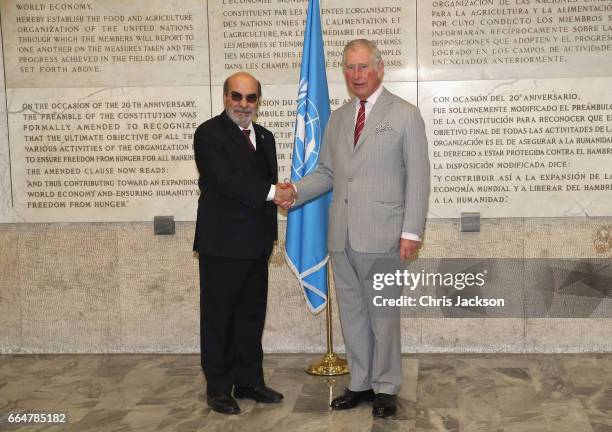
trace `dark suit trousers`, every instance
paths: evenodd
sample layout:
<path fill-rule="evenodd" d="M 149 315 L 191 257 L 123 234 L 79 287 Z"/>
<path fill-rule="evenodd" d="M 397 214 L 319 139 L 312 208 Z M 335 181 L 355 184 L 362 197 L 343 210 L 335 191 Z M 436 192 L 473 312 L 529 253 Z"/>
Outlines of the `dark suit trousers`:
<path fill-rule="evenodd" d="M 200 282 L 200 313 L 201 361 L 204 374 L 207 380 L 207 394 L 230 394 L 233 385 L 257 387 L 264 384 L 262 364 L 263 354 L 261 341 L 266 313 L 268 280 L 268 266 L 269 252 L 257 259 L 240 259 L 201 254 L 199 260 Z"/>

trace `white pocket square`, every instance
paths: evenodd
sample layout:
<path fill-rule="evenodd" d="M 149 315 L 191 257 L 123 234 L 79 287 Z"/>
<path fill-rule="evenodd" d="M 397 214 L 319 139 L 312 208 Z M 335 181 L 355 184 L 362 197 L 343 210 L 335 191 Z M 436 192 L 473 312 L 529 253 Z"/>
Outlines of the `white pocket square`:
<path fill-rule="evenodd" d="M 376 130 L 375 128 L 375 133 L 382 133 L 390 131 L 393 131 L 393 129 L 390 123 L 389 122 L 385 122 L 387 123 L 377 125 Z"/>

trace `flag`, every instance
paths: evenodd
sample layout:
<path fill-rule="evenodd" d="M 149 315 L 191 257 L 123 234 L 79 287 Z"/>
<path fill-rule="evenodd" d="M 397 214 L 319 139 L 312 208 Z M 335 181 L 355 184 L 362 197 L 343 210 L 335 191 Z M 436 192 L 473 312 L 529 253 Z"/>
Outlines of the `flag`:
<path fill-rule="evenodd" d="M 319 0 L 309 0 L 299 84 L 292 162 L 291 181 L 296 182 L 316 169 L 319 163 L 319 155 L 325 128 L 330 114 L 330 109 L 322 37 L 319 4 Z M 309 308 L 313 313 L 318 313 L 325 308 L 327 299 L 327 267 L 328 255 L 327 246 L 328 212 L 331 195 L 331 191 L 302 206 L 289 211 L 288 215 L 285 248 L 286 258 L 289 266 L 299 280 L 302 289 Z"/>

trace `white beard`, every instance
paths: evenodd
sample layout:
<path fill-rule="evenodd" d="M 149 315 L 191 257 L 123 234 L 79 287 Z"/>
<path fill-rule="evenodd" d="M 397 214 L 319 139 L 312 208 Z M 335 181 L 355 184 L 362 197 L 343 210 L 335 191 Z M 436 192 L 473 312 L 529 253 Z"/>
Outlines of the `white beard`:
<path fill-rule="evenodd" d="M 238 116 L 234 113 L 232 108 L 226 108 L 225 110 L 227 114 L 232 121 L 239 126 L 243 128 L 247 128 L 252 121 L 252 120 L 254 116 L 254 112 L 249 115 L 245 117 L 246 116 Z"/>

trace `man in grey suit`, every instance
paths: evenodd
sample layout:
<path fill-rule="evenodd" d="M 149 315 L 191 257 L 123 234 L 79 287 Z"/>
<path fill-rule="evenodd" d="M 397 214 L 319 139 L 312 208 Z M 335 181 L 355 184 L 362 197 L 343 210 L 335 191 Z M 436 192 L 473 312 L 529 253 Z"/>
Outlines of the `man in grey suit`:
<path fill-rule="evenodd" d="M 394 415 L 396 411 L 396 399 L 402 380 L 400 320 L 398 308 L 381 313 L 372 302 L 376 294 L 368 280 L 368 272 L 376 260 L 408 259 L 419 249 L 424 229 L 429 193 L 429 158 L 424 123 L 416 107 L 386 90 L 382 85 L 384 65 L 376 45 L 363 38 L 347 43 L 343 55 L 343 70 L 347 86 L 355 98 L 332 113 L 326 130 L 318 169 L 295 184 L 296 200 L 293 205 L 298 206 L 333 188 L 333 198 L 329 212 L 328 247 L 332 261 L 346 351 L 351 376 L 349 387 L 344 394 L 332 401 L 331 409 L 347 409 L 355 407 L 362 401 L 374 401 L 373 414 L 379 418 Z"/>

